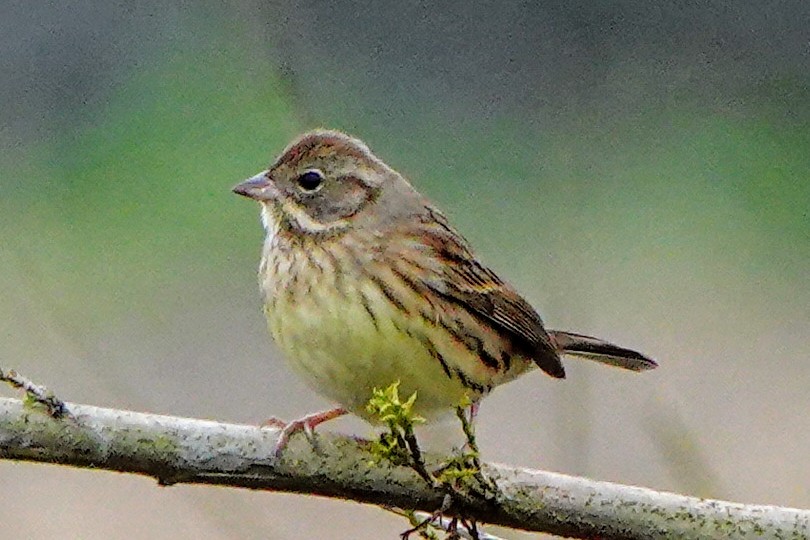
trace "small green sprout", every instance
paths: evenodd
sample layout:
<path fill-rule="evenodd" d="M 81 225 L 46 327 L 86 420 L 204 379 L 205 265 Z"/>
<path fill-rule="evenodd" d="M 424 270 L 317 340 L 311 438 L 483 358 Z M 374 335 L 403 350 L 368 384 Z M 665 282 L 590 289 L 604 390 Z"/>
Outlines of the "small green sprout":
<path fill-rule="evenodd" d="M 399 396 L 399 380 L 383 389 L 374 388 L 371 399 L 367 405 L 367 411 L 376 417 L 387 427 L 387 431 L 381 434 L 379 439 L 372 444 L 371 453 L 379 458 L 386 459 L 397 465 L 412 465 L 412 452 L 408 445 L 408 439 L 413 437 L 413 426 L 424 423 L 425 419 L 413 413 L 413 406 L 417 397 L 416 391 L 403 402 Z"/>
<path fill-rule="evenodd" d="M 417 397 L 416 391 L 404 401 L 400 399 L 398 390 L 401 381 L 396 381 L 384 389 L 373 388 L 372 397 L 367 405 L 367 411 L 375 416 L 392 431 L 412 429 L 414 425 L 424 423 L 425 419 L 413 413 L 412 409 Z"/>
<path fill-rule="evenodd" d="M 468 451 L 450 458 L 438 472 L 437 477 L 438 481 L 445 484 L 457 485 L 473 479 L 477 479 L 480 474 L 480 469 L 477 464 L 478 454 Z"/>

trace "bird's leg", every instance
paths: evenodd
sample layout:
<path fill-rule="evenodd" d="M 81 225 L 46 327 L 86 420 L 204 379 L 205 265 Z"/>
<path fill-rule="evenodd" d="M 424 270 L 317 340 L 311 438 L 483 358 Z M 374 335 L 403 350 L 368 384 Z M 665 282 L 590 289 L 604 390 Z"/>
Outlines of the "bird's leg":
<path fill-rule="evenodd" d="M 344 415 L 349 412 L 345 409 L 339 407 L 307 415 L 301 418 L 289 422 L 285 422 L 275 417 L 269 419 L 263 422 L 260 427 L 271 427 L 280 428 L 281 430 L 273 452 L 275 457 L 279 457 L 288 444 L 291 436 L 302 430 L 311 441 L 313 436 L 315 427 L 325 422 Z"/>

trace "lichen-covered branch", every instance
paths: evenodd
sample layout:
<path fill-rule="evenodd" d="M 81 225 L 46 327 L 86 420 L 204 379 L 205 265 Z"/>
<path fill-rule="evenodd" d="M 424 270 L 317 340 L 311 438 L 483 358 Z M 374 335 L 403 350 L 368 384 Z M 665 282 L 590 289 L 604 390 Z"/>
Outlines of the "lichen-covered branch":
<path fill-rule="evenodd" d="M 0 458 L 52 463 L 141 474 L 153 477 L 163 484 L 186 483 L 209 484 L 345 498 L 368 503 L 431 512 L 442 506 L 446 493 L 429 485 L 411 469 L 379 462 L 368 450 L 368 443 L 322 432 L 315 439 L 315 448 L 304 436 L 296 436 L 278 460 L 272 457 L 279 430 L 193 419 L 163 416 L 65 403 L 67 414 L 56 417 L 16 399 L 0 398 Z M 581 538 L 623 539 L 676 538 L 810 538 L 810 511 L 768 506 L 746 505 L 690 497 L 552 473 L 484 463 L 481 471 L 496 482 L 499 489 L 494 498 L 456 500 L 448 513 L 459 513 L 481 522 Z"/>

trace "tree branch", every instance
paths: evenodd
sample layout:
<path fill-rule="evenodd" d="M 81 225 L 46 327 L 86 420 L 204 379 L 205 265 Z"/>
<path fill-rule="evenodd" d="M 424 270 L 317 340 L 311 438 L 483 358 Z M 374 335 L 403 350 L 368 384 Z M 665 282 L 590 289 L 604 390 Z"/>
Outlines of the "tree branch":
<path fill-rule="evenodd" d="M 410 469 L 376 462 L 364 442 L 337 435 L 319 432 L 315 448 L 303 435 L 294 438 L 279 460 L 271 457 L 280 430 L 158 415 L 64 403 L 66 414 L 54 418 L 47 411 L 15 399 L 0 398 L 0 458 L 51 463 L 140 474 L 157 478 L 161 484 L 187 483 L 212 484 L 263 490 L 293 492 L 350 499 L 373 504 L 432 512 L 441 506 L 446 493 L 428 485 Z M 473 517 L 480 522 L 580 538 L 624 539 L 725 537 L 730 538 L 806 538 L 810 536 L 810 511 L 769 506 L 747 505 L 696 498 L 552 473 L 493 464 L 482 464 L 482 473 L 496 481 L 500 491 L 490 500 L 472 498 L 454 502 L 449 513 Z M 438 458 L 431 455 L 429 462 L 438 463 Z"/>

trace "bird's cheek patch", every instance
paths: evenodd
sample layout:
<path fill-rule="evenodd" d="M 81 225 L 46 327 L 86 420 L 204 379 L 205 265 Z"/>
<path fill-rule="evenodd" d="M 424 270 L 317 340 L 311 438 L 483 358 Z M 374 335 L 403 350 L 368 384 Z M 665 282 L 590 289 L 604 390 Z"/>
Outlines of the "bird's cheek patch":
<path fill-rule="evenodd" d="M 373 198 L 374 190 L 352 175 L 341 178 L 327 196 L 318 207 L 316 217 L 324 222 L 348 219 L 364 208 Z"/>
<path fill-rule="evenodd" d="M 325 222 L 315 217 L 310 216 L 307 209 L 290 200 L 285 200 L 282 204 L 283 210 L 292 222 L 294 222 L 298 229 L 304 232 L 315 233 L 327 231 L 333 227 L 334 223 L 330 222 Z"/>

